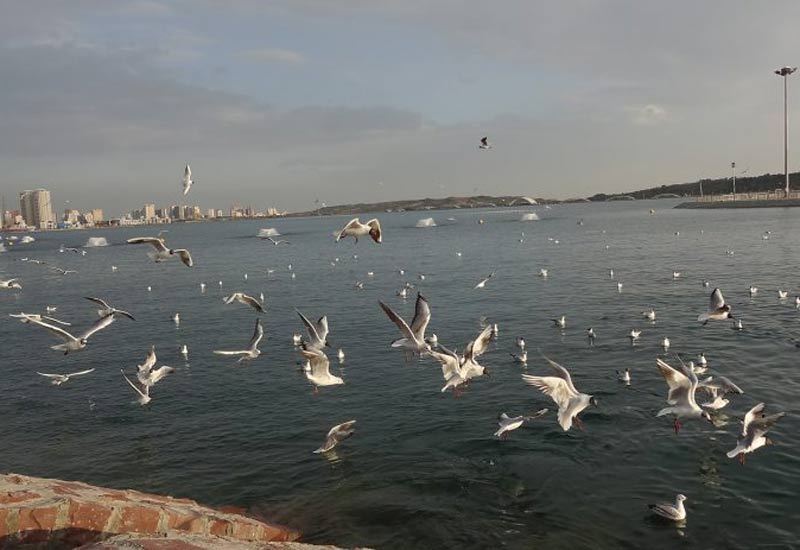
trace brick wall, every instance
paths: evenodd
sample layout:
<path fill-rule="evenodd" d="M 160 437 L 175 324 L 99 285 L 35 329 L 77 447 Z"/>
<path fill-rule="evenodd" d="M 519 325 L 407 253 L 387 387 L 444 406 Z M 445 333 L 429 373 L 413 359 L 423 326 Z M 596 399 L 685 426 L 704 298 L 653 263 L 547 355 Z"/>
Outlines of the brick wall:
<path fill-rule="evenodd" d="M 205 507 L 192 500 L 152 495 L 130 490 L 107 489 L 80 483 L 9 474 L 0 476 L 0 549 L 42 549 L 55 550 L 70 549 L 119 534 L 156 535 L 162 537 L 184 534 L 223 537 L 231 540 L 264 542 L 273 541 L 293 541 L 299 538 L 299 533 L 283 527 L 259 521 L 241 514 Z"/>

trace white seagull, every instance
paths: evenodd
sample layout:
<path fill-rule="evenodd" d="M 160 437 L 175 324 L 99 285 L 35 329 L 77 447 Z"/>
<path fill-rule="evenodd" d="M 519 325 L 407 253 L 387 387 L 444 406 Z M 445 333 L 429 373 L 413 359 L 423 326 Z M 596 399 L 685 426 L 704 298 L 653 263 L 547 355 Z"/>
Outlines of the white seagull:
<path fill-rule="evenodd" d="M 193 261 L 190 252 L 186 249 L 172 249 L 167 247 L 164 239 L 156 237 L 139 237 L 126 240 L 128 244 L 149 244 L 154 248 L 154 252 L 148 255 L 157 263 L 164 262 L 176 254 L 187 267 L 193 267 Z"/>
<path fill-rule="evenodd" d="M 295 310 L 301 319 L 306 328 L 309 338 L 305 343 L 309 349 L 321 349 L 328 346 L 327 337 L 329 330 L 327 316 L 320 317 L 316 323 L 313 323 L 298 310 Z"/>
<path fill-rule="evenodd" d="M 63 326 L 71 326 L 71 323 L 60 320 L 49 316 L 37 314 L 30 314 L 22 312 L 18 314 L 9 314 L 10 317 L 17 318 L 21 320 L 24 323 L 28 322 L 24 319 L 31 318 L 42 321 L 46 321 L 57 324 Z"/>
<path fill-rule="evenodd" d="M 558 318 L 552 320 L 555 326 L 562 329 L 566 328 L 566 319 L 564 315 L 562 315 Z"/>
<path fill-rule="evenodd" d="M 657 366 L 669 387 L 667 402 L 670 406 L 662 409 L 657 413 L 657 417 L 671 414 L 675 416 L 674 423 L 675 434 L 679 432 L 681 425 L 680 420 L 684 419 L 703 418 L 711 422 L 711 418 L 708 412 L 703 410 L 696 402 L 696 392 L 698 385 L 698 380 L 692 369 L 681 362 L 681 371 L 676 370 L 661 359 L 656 359 Z"/>
<path fill-rule="evenodd" d="M 40 326 L 44 328 L 65 342 L 58 345 L 51 346 L 51 349 L 61 351 L 66 355 L 71 351 L 79 351 L 85 349 L 88 343 L 88 339 L 97 332 L 109 326 L 115 319 L 115 315 L 109 315 L 100 319 L 91 327 L 76 337 L 63 329 L 42 321 L 41 319 L 31 316 L 26 316 L 20 320 L 24 323 L 28 323 Z"/>
<path fill-rule="evenodd" d="M 561 365 L 543 356 L 555 374 L 555 376 L 535 376 L 523 374 L 522 378 L 525 383 L 537 387 L 546 395 L 550 396 L 558 406 L 558 422 L 564 431 L 568 431 L 572 426 L 573 422 L 582 430 L 584 425 L 577 415 L 591 405 L 597 406 L 597 401 L 593 396 L 579 392 L 575 387 L 567 370 Z"/>
<path fill-rule="evenodd" d="M 344 440 L 352 436 L 355 432 L 354 427 L 356 420 L 352 420 L 333 426 L 327 434 L 326 439 L 322 446 L 315 450 L 314 454 L 326 453 L 332 450 L 340 443 Z"/>
<path fill-rule="evenodd" d="M 416 354 L 421 355 L 430 351 L 431 347 L 425 340 L 425 331 L 431 319 L 431 311 L 427 300 L 418 292 L 415 307 L 415 313 L 410 326 L 393 310 L 387 305 L 381 301 L 378 302 L 380 306 L 389 318 L 397 327 L 404 337 L 392 342 L 391 346 L 395 348 L 401 348 L 408 354 Z"/>
<path fill-rule="evenodd" d="M 755 406 L 745 415 L 741 436 L 738 440 L 735 448 L 727 453 L 728 458 L 734 458 L 738 456 L 741 463 L 744 464 L 745 460 L 745 455 L 754 451 L 761 447 L 771 444 L 773 442 L 766 435 L 770 428 L 781 418 L 786 414 L 782 412 L 768 416 L 763 413 L 764 407 L 764 403 L 760 403 Z"/>
<path fill-rule="evenodd" d="M 191 168 L 188 164 L 185 165 L 184 174 L 182 180 L 183 191 L 183 195 L 186 196 L 189 192 L 193 184 Z"/>
<path fill-rule="evenodd" d="M 656 312 L 652 309 L 647 311 L 642 312 L 642 316 L 650 321 L 655 321 L 656 319 Z"/>
<path fill-rule="evenodd" d="M 544 408 L 529 416 L 523 416 L 509 417 L 505 412 L 500 414 L 498 418 L 498 424 L 499 428 L 493 435 L 502 439 L 507 439 L 510 432 L 517 429 L 522 426 L 525 422 L 542 416 L 548 412 L 548 409 Z"/>
<path fill-rule="evenodd" d="M 490 279 L 494 277 L 495 273 L 494 271 L 486 277 L 481 280 L 473 289 L 481 289 L 485 288 L 486 284 Z"/>
<path fill-rule="evenodd" d="M 622 372 L 618 370 L 616 372 L 618 379 L 620 382 L 624 382 L 626 385 L 630 385 L 631 381 L 630 370 L 627 368 Z"/>
<path fill-rule="evenodd" d="M 676 522 L 680 522 L 686 519 L 686 511 L 683 502 L 688 498 L 682 494 L 678 494 L 674 504 L 665 503 L 653 504 L 649 505 L 650 510 L 656 515 L 668 520 Z"/>
<path fill-rule="evenodd" d="M 732 318 L 730 305 L 726 304 L 723 296 L 719 288 L 715 288 L 711 295 L 707 313 L 704 313 L 698 316 L 698 321 L 702 322 L 705 325 L 710 320 L 723 320 L 728 318 Z"/>
<path fill-rule="evenodd" d="M 224 302 L 226 305 L 232 303 L 236 301 L 242 304 L 247 305 L 251 307 L 260 313 L 264 313 L 265 311 L 262 303 L 257 299 L 242 292 L 236 292 L 229 296 L 224 298 Z"/>
<path fill-rule="evenodd" d="M 300 351 L 304 358 L 308 360 L 311 369 L 305 372 L 306 377 L 315 387 L 315 393 L 318 393 L 318 388 L 328 386 L 345 384 L 343 379 L 330 373 L 330 363 L 328 358 L 324 352 L 320 349 L 314 349 L 304 344 Z"/>
<path fill-rule="evenodd" d="M 86 299 L 91 301 L 101 306 L 101 309 L 96 310 L 99 317 L 105 317 L 109 315 L 121 315 L 135 321 L 135 318 L 129 312 L 122 310 L 117 309 L 111 306 L 105 301 L 99 298 L 93 297 L 85 297 Z"/>
<path fill-rule="evenodd" d="M 71 378 L 88 374 L 94 371 L 96 369 L 92 368 L 93 369 L 84 370 L 72 373 L 66 374 L 49 374 L 36 371 L 38 375 L 51 379 L 51 384 L 54 385 L 59 386 L 71 379 Z"/>
<path fill-rule="evenodd" d="M 382 233 L 380 223 L 377 218 L 370 219 L 364 224 L 360 222 L 359 218 L 354 218 L 345 225 L 339 232 L 336 238 L 336 243 L 343 238 L 352 236 L 357 244 L 359 237 L 368 236 L 372 238 L 374 242 L 380 244 L 382 241 Z"/>
<path fill-rule="evenodd" d="M 224 356 L 240 356 L 237 362 L 240 364 L 251 361 L 259 357 L 262 352 L 257 348 L 264 335 L 264 331 L 259 318 L 257 318 L 253 335 L 250 340 L 246 349 L 242 350 L 231 351 L 217 350 L 213 351 L 214 354 Z"/>
<path fill-rule="evenodd" d="M 147 405 L 152 399 L 149 394 L 150 386 L 143 386 L 143 389 L 141 389 L 129 379 L 124 370 L 120 369 L 120 373 L 121 372 L 125 380 L 130 386 L 137 394 L 138 396 L 137 400 L 140 405 L 143 406 Z"/>

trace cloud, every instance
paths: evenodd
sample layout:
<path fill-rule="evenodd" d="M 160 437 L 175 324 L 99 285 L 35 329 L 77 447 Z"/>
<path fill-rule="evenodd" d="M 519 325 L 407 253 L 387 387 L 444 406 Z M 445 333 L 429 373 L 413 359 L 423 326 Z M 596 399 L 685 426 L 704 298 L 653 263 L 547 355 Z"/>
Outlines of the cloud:
<path fill-rule="evenodd" d="M 648 104 L 640 106 L 633 106 L 626 109 L 633 124 L 640 126 L 653 126 L 661 124 L 669 120 L 670 115 L 667 109 L 661 105 L 653 104 Z"/>
<path fill-rule="evenodd" d="M 253 49 L 241 51 L 237 55 L 239 58 L 253 62 L 264 63 L 279 63 L 291 65 L 296 65 L 305 63 L 308 59 L 302 54 L 293 50 L 269 48 Z"/>

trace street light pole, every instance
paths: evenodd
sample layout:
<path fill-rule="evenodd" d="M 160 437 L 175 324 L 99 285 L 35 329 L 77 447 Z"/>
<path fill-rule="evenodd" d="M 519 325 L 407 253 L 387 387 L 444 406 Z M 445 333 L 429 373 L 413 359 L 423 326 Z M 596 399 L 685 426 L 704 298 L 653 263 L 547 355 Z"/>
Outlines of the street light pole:
<path fill-rule="evenodd" d="M 793 73 L 797 70 L 797 67 L 792 67 L 786 66 L 774 71 L 776 74 L 783 77 L 784 91 L 784 160 L 785 182 L 785 190 L 786 198 L 788 198 L 790 190 L 789 185 L 788 158 L 788 121 L 787 98 L 787 76 Z"/>
<path fill-rule="evenodd" d="M 736 198 L 736 179 L 735 162 L 731 162 L 732 174 L 732 184 L 733 200 L 737 199 Z"/>

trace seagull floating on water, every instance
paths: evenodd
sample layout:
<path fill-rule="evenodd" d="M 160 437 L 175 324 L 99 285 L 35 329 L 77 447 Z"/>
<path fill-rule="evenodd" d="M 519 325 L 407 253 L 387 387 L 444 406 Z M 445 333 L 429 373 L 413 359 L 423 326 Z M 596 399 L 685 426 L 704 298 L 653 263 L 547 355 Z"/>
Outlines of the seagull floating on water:
<path fill-rule="evenodd" d="M 556 327 L 563 329 L 566 328 L 566 320 L 565 315 L 561 315 L 559 318 L 551 319 Z"/>
<path fill-rule="evenodd" d="M 670 521 L 679 522 L 686 520 L 686 511 L 683 503 L 687 498 L 682 494 L 678 494 L 674 504 L 665 503 L 653 504 L 648 505 L 652 513 Z"/>
<path fill-rule="evenodd" d="M 630 385 L 631 381 L 630 370 L 627 368 L 622 372 L 618 370 L 616 372 L 618 379 L 620 382 L 624 382 L 626 385 Z"/>

